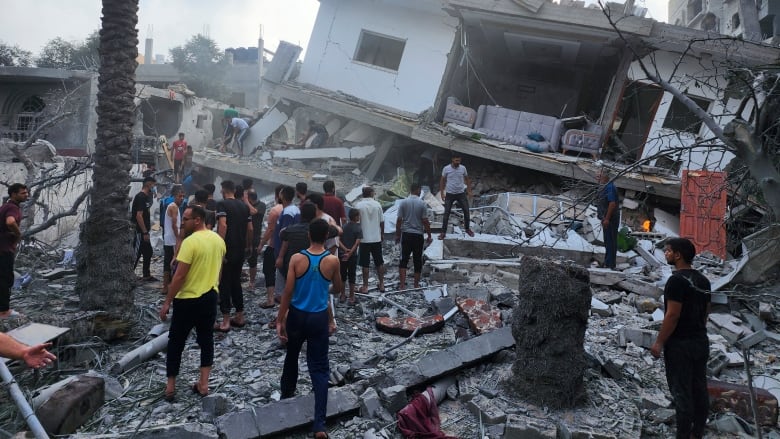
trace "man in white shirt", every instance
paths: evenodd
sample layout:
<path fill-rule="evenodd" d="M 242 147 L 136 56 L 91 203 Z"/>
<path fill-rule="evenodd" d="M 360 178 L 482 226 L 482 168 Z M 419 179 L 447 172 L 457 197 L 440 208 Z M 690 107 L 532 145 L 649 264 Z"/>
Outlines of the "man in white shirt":
<path fill-rule="evenodd" d="M 366 293 L 368 289 L 368 283 L 370 259 L 373 258 L 377 273 L 378 281 L 378 290 L 384 293 L 384 274 L 385 270 L 382 252 L 382 237 L 384 228 L 383 211 L 381 206 L 377 201 L 373 199 L 375 192 L 373 187 L 365 186 L 362 191 L 363 198 L 355 204 L 355 208 L 360 211 L 362 235 L 363 235 L 359 248 L 359 264 L 362 269 L 362 273 L 363 285 L 361 289 L 361 293 Z"/>
<path fill-rule="evenodd" d="M 243 118 L 235 117 L 229 120 L 229 125 L 233 131 L 233 137 L 238 145 L 239 156 L 243 156 L 243 142 L 245 138 L 248 134 L 249 125 Z M 228 144 L 223 144 L 222 148 L 219 150 L 224 153 Z"/>
<path fill-rule="evenodd" d="M 167 207 L 164 218 L 163 231 L 164 256 L 163 263 L 163 294 L 168 294 L 168 287 L 172 278 L 172 263 L 175 259 L 177 248 L 181 241 L 180 230 L 181 221 L 179 209 L 183 202 L 184 196 L 183 188 L 179 185 L 175 185 L 172 190 L 173 200 Z"/>
<path fill-rule="evenodd" d="M 441 241 L 445 238 L 449 223 L 449 217 L 453 205 L 456 201 L 463 212 L 466 233 L 470 236 L 474 236 L 474 232 L 470 230 L 470 217 L 468 197 L 471 197 L 470 179 L 465 166 L 461 165 L 461 158 L 459 154 L 453 153 L 450 164 L 444 167 L 440 181 L 441 196 L 444 201 L 445 209 L 442 224 L 442 231 L 438 237 Z"/>

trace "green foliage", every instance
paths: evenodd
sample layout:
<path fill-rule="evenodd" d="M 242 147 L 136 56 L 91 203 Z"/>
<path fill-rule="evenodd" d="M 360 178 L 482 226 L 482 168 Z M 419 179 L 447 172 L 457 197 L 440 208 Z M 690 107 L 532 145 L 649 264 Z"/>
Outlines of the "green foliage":
<path fill-rule="evenodd" d="M 77 70 L 95 70 L 99 67 L 100 61 L 99 50 L 99 32 L 96 30 L 89 35 L 84 42 L 70 42 L 58 37 L 51 40 L 45 45 L 36 61 L 37 67 L 42 67 Z"/>
<path fill-rule="evenodd" d="M 15 45 L 12 46 L 0 41 L 0 66 L 15 66 L 26 67 L 30 65 L 32 60 L 32 53 L 22 49 Z"/>
<path fill-rule="evenodd" d="M 227 68 L 224 55 L 217 45 L 215 41 L 204 35 L 199 34 L 190 38 L 185 45 L 175 47 L 169 51 L 177 70 L 181 72 L 188 87 L 200 96 L 221 100 L 225 98 L 224 78 Z"/>

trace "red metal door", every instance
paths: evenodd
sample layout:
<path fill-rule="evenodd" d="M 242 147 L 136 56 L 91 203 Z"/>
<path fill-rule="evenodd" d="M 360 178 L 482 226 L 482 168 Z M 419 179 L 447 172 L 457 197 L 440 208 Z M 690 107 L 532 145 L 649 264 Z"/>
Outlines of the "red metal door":
<path fill-rule="evenodd" d="M 726 233 L 724 222 L 727 204 L 726 177 L 726 172 L 694 171 L 683 170 L 681 201 L 680 226 L 680 236 L 690 239 L 695 245 L 698 253 L 708 250 L 725 260 L 726 254 Z"/>

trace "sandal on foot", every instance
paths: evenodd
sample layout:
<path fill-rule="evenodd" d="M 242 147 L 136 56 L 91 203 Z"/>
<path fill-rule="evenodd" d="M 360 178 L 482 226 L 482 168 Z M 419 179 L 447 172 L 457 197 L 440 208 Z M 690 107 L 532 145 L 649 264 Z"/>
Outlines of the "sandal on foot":
<path fill-rule="evenodd" d="M 271 301 L 273 302 L 265 302 L 260 305 L 260 308 L 265 309 L 269 309 L 274 307 L 275 306 L 275 302 Z"/>
<path fill-rule="evenodd" d="M 192 388 L 191 387 L 192 392 L 200 396 L 200 397 L 204 397 L 208 395 L 208 391 L 207 393 L 201 393 L 201 392 L 198 386 L 198 383 L 193 383 Z"/>

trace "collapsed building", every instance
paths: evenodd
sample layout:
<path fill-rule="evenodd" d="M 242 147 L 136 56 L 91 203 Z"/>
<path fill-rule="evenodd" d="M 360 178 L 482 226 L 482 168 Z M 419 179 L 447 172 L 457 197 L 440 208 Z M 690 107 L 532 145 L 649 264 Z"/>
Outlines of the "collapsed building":
<path fill-rule="evenodd" d="M 444 431 L 462 437 L 667 437 L 672 416 L 660 368 L 646 352 L 659 327 L 662 286 L 669 273 L 658 247 L 665 236 L 692 234 L 711 246 L 695 263 L 712 279 L 720 311 L 711 317 L 710 330 L 714 354 L 708 372 L 715 379 L 713 407 L 739 416 L 717 416 L 710 429 L 737 434 L 748 432 L 738 417 L 776 431 L 777 419 L 776 299 L 744 300 L 746 309 L 730 312 L 729 293 L 721 291 L 740 275 L 746 283 L 760 281 L 776 263 L 777 226 L 745 239 L 743 258 L 726 261 L 722 236 L 712 236 L 724 217 L 717 214 L 698 231 L 687 232 L 682 228 L 702 221 L 683 222 L 674 209 L 687 196 L 721 199 L 691 189 L 703 186 L 694 178 L 723 170 L 730 158 L 698 142 L 712 136 L 672 96 L 650 83 L 638 67 L 636 57 L 600 11 L 577 4 L 524 0 L 375 1 L 323 0 L 304 63 L 296 62 L 302 49 L 283 43 L 263 73 L 262 86 L 273 104 L 249 130 L 249 158 L 217 153 L 223 104 L 194 97 L 185 87 L 138 86 L 137 162 L 164 166 L 158 136 L 185 132 L 195 150 L 193 164 L 210 171 L 209 178 L 251 178 L 267 184 L 306 182 L 314 189 L 323 179 L 334 179 L 350 203 L 365 182 L 385 188 L 387 230 L 393 230 L 393 200 L 405 196 L 408 180 L 427 181 L 432 189 L 451 150 L 464 154 L 471 173 L 477 161 L 484 170 L 476 175 L 475 239 L 463 237 L 434 242 L 428 249 L 424 291 L 373 293 L 355 307 L 338 307 L 339 334 L 332 340 L 330 414 L 333 437 L 400 437 L 393 424 L 413 395 L 433 382 Z M 249 309 L 249 325 L 219 339 L 213 394 L 202 401 L 189 394 L 172 406 L 159 399 L 166 327 L 156 326 L 157 290 L 144 290 L 132 346 L 107 347 L 100 341 L 61 337 L 61 358 L 75 370 L 99 368 L 99 379 L 62 382 L 42 392 L 38 407 L 51 414 L 67 393 L 90 410 L 51 416 L 86 434 L 245 438 L 274 436 L 294 437 L 307 423 L 310 395 L 280 401 L 277 385 L 282 348 L 265 326 L 275 311 Z M 776 58 L 777 50 L 739 44 L 728 51 L 706 46 L 680 56 L 690 41 L 706 35 L 636 16 L 630 7 L 609 5 L 625 37 L 645 44 L 658 70 L 671 71 L 682 58 L 676 83 L 712 113 L 726 113 L 736 102 L 719 100 L 711 89 L 694 86 L 727 58 L 754 65 Z M 619 258 L 620 270 L 576 269 L 572 279 L 551 277 L 567 264 L 537 260 L 534 256 L 570 260 L 587 267 L 600 258 L 599 230 L 583 188 L 606 163 L 619 173 L 616 183 L 624 192 L 623 219 L 637 229 L 652 216 L 653 222 Z M 538 351 L 516 342 L 508 323 L 529 317 L 527 298 L 551 299 L 544 291 L 560 286 L 577 292 L 577 317 L 584 303 L 589 320 L 578 322 L 576 337 Z M 589 402 L 574 408 L 550 408 L 544 394 L 534 401 L 510 393 L 513 366 L 548 364 L 545 355 L 571 349 L 577 354 L 569 399 Z M 66 256 L 56 269 L 40 274 L 27 288 L 40 288 L 63 318 L 49 323 L 69 324 L 69 263 Z M 324 124 L 330 139 L 321 149 L 297 145 L 309 119 Z M 752 419 L 745 367 L 760 370 L 758 419 Z M 650 199 L 667 208 L 633 214 L 637 201 Z M 428 335 L 398 323 L 433 321 Z M 441 212 L 441 201 L 429 192 L 425 199 L 434 212 Z M 548 182 L 574 181 L 568 193 Z M 558 322 L 550 319 L 535 337 L 550 331 Z M 396 261 L 398 249 L 388 242 L 384 248 Z M 188 348 L 186 362 L 194 364 L 197 350 Z M 656 154 L 666 149 L 681 152 L 671 157 Z M 526 176 L 519 192 L 513 176 Z"/>

